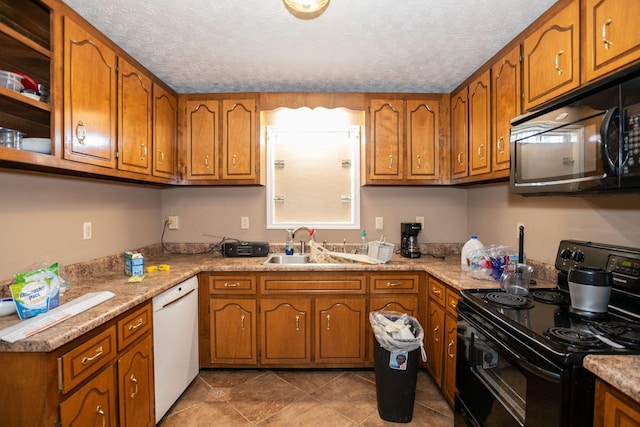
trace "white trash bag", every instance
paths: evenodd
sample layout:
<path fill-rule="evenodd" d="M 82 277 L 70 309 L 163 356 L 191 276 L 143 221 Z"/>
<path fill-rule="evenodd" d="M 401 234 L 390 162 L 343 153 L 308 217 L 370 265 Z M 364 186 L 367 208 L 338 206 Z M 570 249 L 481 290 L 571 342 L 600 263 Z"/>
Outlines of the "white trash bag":
<path fill-rule="evenodd" d="M 423 341 L 424 337 L 424 331 L 417 319 L 406 314 L 394 311 L 378 310 L 369 313 L 369 318 L 372 329 L 377 341 L 383 348 L 391 353 L 402 352 L 409 352 L 415 350 L 420 346 L 422 361 L 427 359 Z"/>

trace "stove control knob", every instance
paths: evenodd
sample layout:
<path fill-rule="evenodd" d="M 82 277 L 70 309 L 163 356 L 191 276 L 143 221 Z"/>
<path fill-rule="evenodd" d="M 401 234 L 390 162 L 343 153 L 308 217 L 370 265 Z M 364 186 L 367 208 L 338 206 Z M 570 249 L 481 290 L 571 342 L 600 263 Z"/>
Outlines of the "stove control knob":
<path fill-rule="evenodd" d="M 566 248 L 561 250 L 560 255 L 561 258 L 567 260 L 572 258 L 573 253 L 570 249 Z"/>
<path fill-rule="evenodd" d="M 585 258 L 585 256 L 583 252 L 578 250 L 573 253 L 571 258 L 575 261 L 578 262 L 583 262 Z"/>

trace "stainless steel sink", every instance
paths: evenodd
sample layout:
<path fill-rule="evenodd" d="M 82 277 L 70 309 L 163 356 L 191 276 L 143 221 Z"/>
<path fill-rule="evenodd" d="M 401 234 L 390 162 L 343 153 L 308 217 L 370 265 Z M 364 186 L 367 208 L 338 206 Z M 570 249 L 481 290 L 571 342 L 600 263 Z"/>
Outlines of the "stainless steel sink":
<path fill-rule="evenodd" d="M 312 263 L 310 258 L 310 254 L 298 254 L 288 255 L 280 253 L 275 253 L 269 255 L 267 259 L 264 262 L 264 264 L 280 264 L 295 265 L 308 264 Z"/>

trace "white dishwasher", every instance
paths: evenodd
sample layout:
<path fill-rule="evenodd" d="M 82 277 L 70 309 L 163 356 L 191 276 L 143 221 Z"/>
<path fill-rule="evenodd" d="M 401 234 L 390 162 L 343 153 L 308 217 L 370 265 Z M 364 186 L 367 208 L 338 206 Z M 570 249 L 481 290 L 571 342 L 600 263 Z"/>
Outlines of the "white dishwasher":
<path fill-rule="evenodd" d="M 198 284 L 195 276 L 154 297 L 152 301 L 153 311 L 155 406 L 156 423 L 161 419 L 198 374 L 199 370 L 198 343 Z"/>

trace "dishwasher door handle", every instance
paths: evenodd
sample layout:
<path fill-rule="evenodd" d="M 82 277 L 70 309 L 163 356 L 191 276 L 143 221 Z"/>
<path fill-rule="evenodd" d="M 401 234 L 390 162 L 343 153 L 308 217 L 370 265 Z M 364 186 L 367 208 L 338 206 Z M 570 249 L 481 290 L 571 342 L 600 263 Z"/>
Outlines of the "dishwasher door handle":
<path fill-rule="evenodd" d="M 186 297 L 190 294 L 195 291 L 195 289 L 191 289 L 190 291 L 183 295 L 182 295 L 178 298 L 167 303 L 162 305 L 162 307 L 160 307 L 160 311 L 161 310 L 173 304 L 178 302 Z"/>

